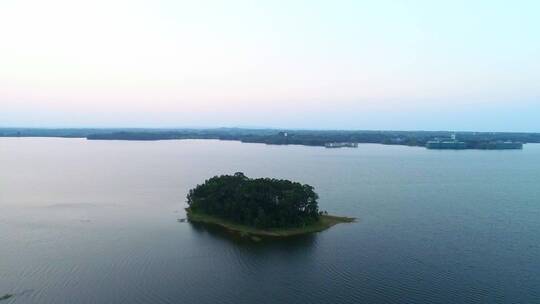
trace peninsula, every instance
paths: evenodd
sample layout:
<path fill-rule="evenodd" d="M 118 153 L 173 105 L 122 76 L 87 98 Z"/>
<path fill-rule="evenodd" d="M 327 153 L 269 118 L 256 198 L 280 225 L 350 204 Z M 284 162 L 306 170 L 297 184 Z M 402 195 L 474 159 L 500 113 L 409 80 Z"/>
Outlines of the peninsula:
<path fill-rule="evenodd" d="M 225 175 L 212 177 L 188 192 L 187 201 L 189 206 L 186 210 L 189 221 L 194 222 L 216 225 L 230 231 L 238 233 L 243 236 L 257 237 L 288 237 L 322 231 L 340 223 L 354 222 L 354 218 L 327 215 L 326 212 L 319 211 L 317 200 L 318 196 L 312 186 L 286 180 L 263 178 L 251 179 L 239 172 L 232 175 Z"/>

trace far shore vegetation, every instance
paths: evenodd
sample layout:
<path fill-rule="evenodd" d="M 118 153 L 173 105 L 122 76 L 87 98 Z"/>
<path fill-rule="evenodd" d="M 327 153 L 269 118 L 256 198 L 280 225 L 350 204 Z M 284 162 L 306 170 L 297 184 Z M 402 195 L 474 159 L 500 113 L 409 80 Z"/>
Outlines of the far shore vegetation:
<path fill-rule="evenodd" d="M 232 175 L 225 175 L 212 177 L 188 192 L 187 198 L 189 206 L 186 210 L 188 218 L 191 222 L 196 222 L 215 225 L 246 236 L 265 237 L 286 237 L 322 231 L 339 223 L 352 222 L 355 218 L 332 216 L 320 211 L 317 202 L 318 196 L 310 185 L 285 180 L 266 178 L 251 179 L 239 172 Z"/>
<path fill-rule="evenodd" d="M 329 143 L 376 143 L 388 145 L 425 146 L 429 141 L 450 139 L 454 133 L 460 141 L 465 142 L 466 149 L 499 149 L 495 143 L 499 142 L 540 143 L 540 133 L 508 132 L 477 132 L 469 131 L 465 132 L 443 131 L 396 131 L 366 130 L 306 130 L 284 129 L 256 129 L 234 128 L 210 128 L 204 129 L 182 128 L 157 129 L 147 128 L 63 128 L 57 129 L 35 128 L 0 128 L 0 137 L 47 137 L 86 138 L 90 140 L 131 140 L 144 141 L 190 139 L 208 139 L 240 141 L 247 143 L 260 143 L 276 145 L 291 145 L 324 146 Z"/>

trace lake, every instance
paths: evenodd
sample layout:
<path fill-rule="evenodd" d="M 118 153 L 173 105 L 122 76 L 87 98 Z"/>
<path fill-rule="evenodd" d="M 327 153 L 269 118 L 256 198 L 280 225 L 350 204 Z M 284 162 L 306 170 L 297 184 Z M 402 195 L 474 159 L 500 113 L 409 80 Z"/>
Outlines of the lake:
<path fill-rule="evenodd" d="M 540 303 L 540 145 L 527 144 L 522 151 L 440 151 L 414 147 L 362 144 L 357 148 L 330 149 L 301 146 L 278 146 L 209 140 L 183 140 L 148 142 L 126 141 L 88 141 L 84 139 L 40 138 L 0 138 L 0 296 L 8 292 L 16 296 L 0 303 L 235 303 Z M 320 196 L 319 206 L 331 214 L 358 217 L 357 223 L 338 225 L 318 234 L 284 241 L 251 242 L 234 239 L 219 231 L 176 221 L 184 217 L 185 199 L 188 190 L 209 177 L 243 171 L 248 177 L 273 177 L 290 179 L 313 185 Z"/>

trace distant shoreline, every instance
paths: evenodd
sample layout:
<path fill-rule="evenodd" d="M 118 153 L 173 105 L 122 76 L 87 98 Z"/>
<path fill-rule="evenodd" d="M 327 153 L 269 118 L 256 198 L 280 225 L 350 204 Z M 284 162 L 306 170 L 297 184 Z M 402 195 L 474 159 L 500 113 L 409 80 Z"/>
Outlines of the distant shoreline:
<path fill-rule="evenodd" d="M 463 144 L 459 149 L 499 150 L 505 148 L 520 147 L 521 144 L 532 143 L 540 143 L 540 133 L 508 132 L 461 132 L 439 131 L 375 131 L 323 130 L 255 129 L 220 128 L 208 129 L 95 129 L 91 128 L 85 129 L 44 129 L 22 128 L 0 128 L 0 137 L 49 137 L 72 138 L 85 138 L 89 140 L 118 140 L 145 141 L 195 139 L 208 139 L 238 141 L 245 143 L 262 143 L 272 145 L 333 146 L 339 146 L 345 148 L 354 148 L 357 143 L 373 143 L 377 144 L 425 147 L 432 141 L 446 142 L 455 135 Z M 506 146 L 499 143 L 514 143 Z"/>

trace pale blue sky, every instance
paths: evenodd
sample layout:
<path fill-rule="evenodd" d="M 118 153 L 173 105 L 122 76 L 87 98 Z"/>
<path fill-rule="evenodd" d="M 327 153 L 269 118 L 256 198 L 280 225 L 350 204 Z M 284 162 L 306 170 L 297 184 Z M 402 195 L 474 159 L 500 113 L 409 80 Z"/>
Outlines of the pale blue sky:
<path fill-rule="evenodd" d="M 294 128 L 516 131 L 540 131 L 540 1 L 192 1 L 135 1 L 113 0 L 80 1 L 56 0 L 2 0 L 0 8 L 0 126 L 60 127 L 65 126 L 146 127 L 217 126 L 261 126 Z"/>

